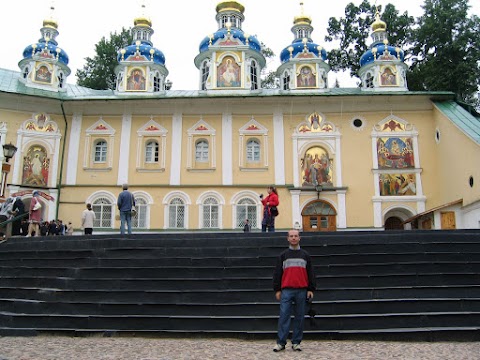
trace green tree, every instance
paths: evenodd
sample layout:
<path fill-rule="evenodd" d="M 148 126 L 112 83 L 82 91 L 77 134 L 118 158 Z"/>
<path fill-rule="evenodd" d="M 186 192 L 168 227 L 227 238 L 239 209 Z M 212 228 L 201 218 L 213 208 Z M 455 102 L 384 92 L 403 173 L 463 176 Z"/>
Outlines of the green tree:
<path fill-rule="evenodd" d="M 267 66 L 262 70 L 261 79 L 261 88 L 270 89 L 279 88 L 279 81 L 276 75 L 276 70 L 268 70 L 268 65 L 272 62 L 275 55 L 272 49 L 267 46 L 262 42 L 261 45 L 262 53 L 267 61 Z"/>
<path fill-rule="evenodd" d="M 328 34 L 325 38 L 325 42 L 338 42 L 340 47 L 329 52 L 328 57 L 329 63 L 333 71 L 346 70 L 350 70 L 351 76 L 356 77 L 360 64 L 360 57 L 368 50 L 369 38 L 372 30 L 371 27 L 374 21 L 377 8 L 367 0 L 363 0 L 361 4 L 357 6 L 352 3 L 347 4 L 345 11 L 345 18 L 338 19 L 333 17 L 329 19 L 327 30 Z M 389 42 L 403 48 L 408 45 L 411 34 L 411 27 L 414 23 L 414 18 L 410 16 L 405 12 L 400 15 L 398 10 L 391 4 L 387 4 L 383 13 L 380 18 L 386 22 Z M 379 12 L 382 10 L 378 6 Z"/>
<path fill-rule="evenodd" d="M 95 46 L 96 55 L 92 58 L 88 57 L 85 59 L 86 63 L 81 70 L 77 70 L 76 74 L 77 78 L 77 85 L 84 86 L 93 89 L 101 90 L 110 89 L 114 90 L 116 85 L 115 67 L 118 65 L 117 56 L 117 52 L 122 48 L 132 43 L 133 39 L 131 33 L 131 29 L 122 28 L 121 32 L 118 35 L 117 32 L 110 33 L 110 38 L 108 41 L 104 36 Z"/>
<path fill-rule="evenodd" d="M 418 27 L 414 33 L 415 45 L 412 51 L 412 61 L 411 70 L 408 74 L 408 80 L 409 88 L 413 90 L 444 91 L 450 91 L 455 92 L 460 100 L 474 105 L 477 101 L 476 96 L 480 82 L 480 21 L 478 16 L 468 17 L 469 4 L 467 0 L 426 0 L 423 6 L 424 14 L 417 21 Z"/>

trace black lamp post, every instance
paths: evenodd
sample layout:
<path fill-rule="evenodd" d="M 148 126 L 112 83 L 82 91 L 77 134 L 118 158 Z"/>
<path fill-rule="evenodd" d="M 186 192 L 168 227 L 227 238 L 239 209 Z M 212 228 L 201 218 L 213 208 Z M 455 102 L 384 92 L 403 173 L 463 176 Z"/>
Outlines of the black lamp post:
<path fill-rule="evenodd" d="M 7 179 L 8 173 L 9 173 L 11 168 L 11 164 L 9 164 L 9 160 L 14 156 L 17 150 L 17 147 L 11 143 L 7 144 L 3 145 L 4 160 L 5 160 L 2 165 L 2 175 L 0 191 L 0 198 L 3 199 L 5 198 L 5 192 L 7 183 Z"/>
<path fill-rule="evenodd" d="M 315 186 L 315 190 L 317 193 L 317 200 L 319 200 L 320 193 L 321 193 L 323 189 L 322 186 L 323 185 L 317 184 Z"/>

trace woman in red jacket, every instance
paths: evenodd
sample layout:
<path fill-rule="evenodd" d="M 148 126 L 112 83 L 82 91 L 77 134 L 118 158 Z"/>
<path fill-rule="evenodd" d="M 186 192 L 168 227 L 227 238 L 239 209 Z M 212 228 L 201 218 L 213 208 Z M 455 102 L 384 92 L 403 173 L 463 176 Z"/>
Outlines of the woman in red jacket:
<path fill-rule="evenodd" d="M 275 222 L 275 218 L 278 214 L 278 210 L 275 210 L 279 204 L 279 200 L 277 191 L 275 187 L 271 186 L 267 188 L 268 195 L 263 199 L 263 193 L 260 197 L 264 207 L 262 225 L 262 232 L 267 232 L 267 228 L 269 232 L 274 232 L 275 228 L 274 224 Z"/>

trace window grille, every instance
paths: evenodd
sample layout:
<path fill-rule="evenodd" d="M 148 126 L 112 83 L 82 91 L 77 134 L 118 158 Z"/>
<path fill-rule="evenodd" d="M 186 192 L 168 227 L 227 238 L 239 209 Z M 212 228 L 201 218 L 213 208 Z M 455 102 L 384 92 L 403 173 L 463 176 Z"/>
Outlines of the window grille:
<path fill-rule="evenodd" d="M 291 88 L 289 87 L 290 81 L 290 76 L 288 72 L 285 72 L 283 79 L 283 90 L 288 90 Z"/>
<path fill-rule="evenodd" d="M 219 228 L 219 207 L 217 199 L 212 197 L 208 197 L 202 205 L 203 209 L 203 228 Z"/>
<path fill-rule="evenodd" d="M 148 206 L 146 200 L 142 198 L 137 198 L 136 196 L 135 201 L 136 214 L 132 219 L 132 227 L 136 228 L 140 228 L 144 229 L 147 228 L 147 216 Z"/>
<path fill-rule="evenodd" d="M 108 198 L 97 198 L 92 204 L 92 208 L 95 213 L 96 217 L 94 224 L 94 228 L 112 228 L 112 223 L 113 205 Z"/>
<path fill-rule="evenodd" d="M 179 198 L 173 198 L 169 205 L 169 228 L 185 228 L 185 205 L 183 200 Z"/>
<path fill-rule="evenodd" d="M 257 206 L 253 200 L 248 198 L 245 198 L 240 200 L 236 206 L 236 228 L 243 228 L 246 219 L 248 219 L 252 229 L 258 227 L 257 220 Z"/>

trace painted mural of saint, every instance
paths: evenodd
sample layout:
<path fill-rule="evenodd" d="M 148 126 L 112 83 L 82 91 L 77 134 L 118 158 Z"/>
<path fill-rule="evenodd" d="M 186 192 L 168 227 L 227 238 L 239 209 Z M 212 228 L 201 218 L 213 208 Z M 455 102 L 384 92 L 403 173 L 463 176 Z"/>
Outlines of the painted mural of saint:
<path fill-rule="evenodd" d="M 127 90 L 145 90 L 146 86 L 146 82 L 142 72 L 142 71 L 137 69 L 133 71 L 132 71 L 131 75 L 128 77 L 127 86 Z"/>
<path fill-rule="evenodd" d="M 48 181 L 49 164 L 49 160 L 46 156 L 46 152 L 43 148 L 39 147 L 31 147 L 24 158 L 23 175 L 22 179 L 24 184 L 29 185 L 39 185 L 43 186 L 47 185 Z"/>
<path fill-rule="evenodd" d="M 308 150 L 303 159 L 302 160 L 302 164 L 303 172 L 302 170 L 303 185 L 333 185 L 332 180 L 332 169 L 331 162 L 326 151 L 319 147 L 315 147 Z"/>
<path fill-rule="evenodd" d="M 217 87 L 239 87 L 240 85 L 239 67 L 234 61 L 233 57 L 226 57 L 218 68 L 217 81 Z"/>
<path fill-rule="evenodd" d="M 312 87 L 316 86 L 316 80 L 314 75 L 312 72 L 311 68 L 307 66 L 305 66 L 301 68 L 300 73 L 297 77 L 297 87 Z"/>
<path fill-rule="evenodd" d="M 382 74 L 381 77 L 381 84 L 386 86 L 391 85 L 396 85 L 396 76 L 392 71 L 390 68 L 386 68 Z"/>
<path fill-rule="evenodd" d="M 51 82 L 51 73 L 46 66 L 42 66 L 40 67 L 39 67 L 35 74 L 35 80 L 40 82 L 49 83 Z"/>

